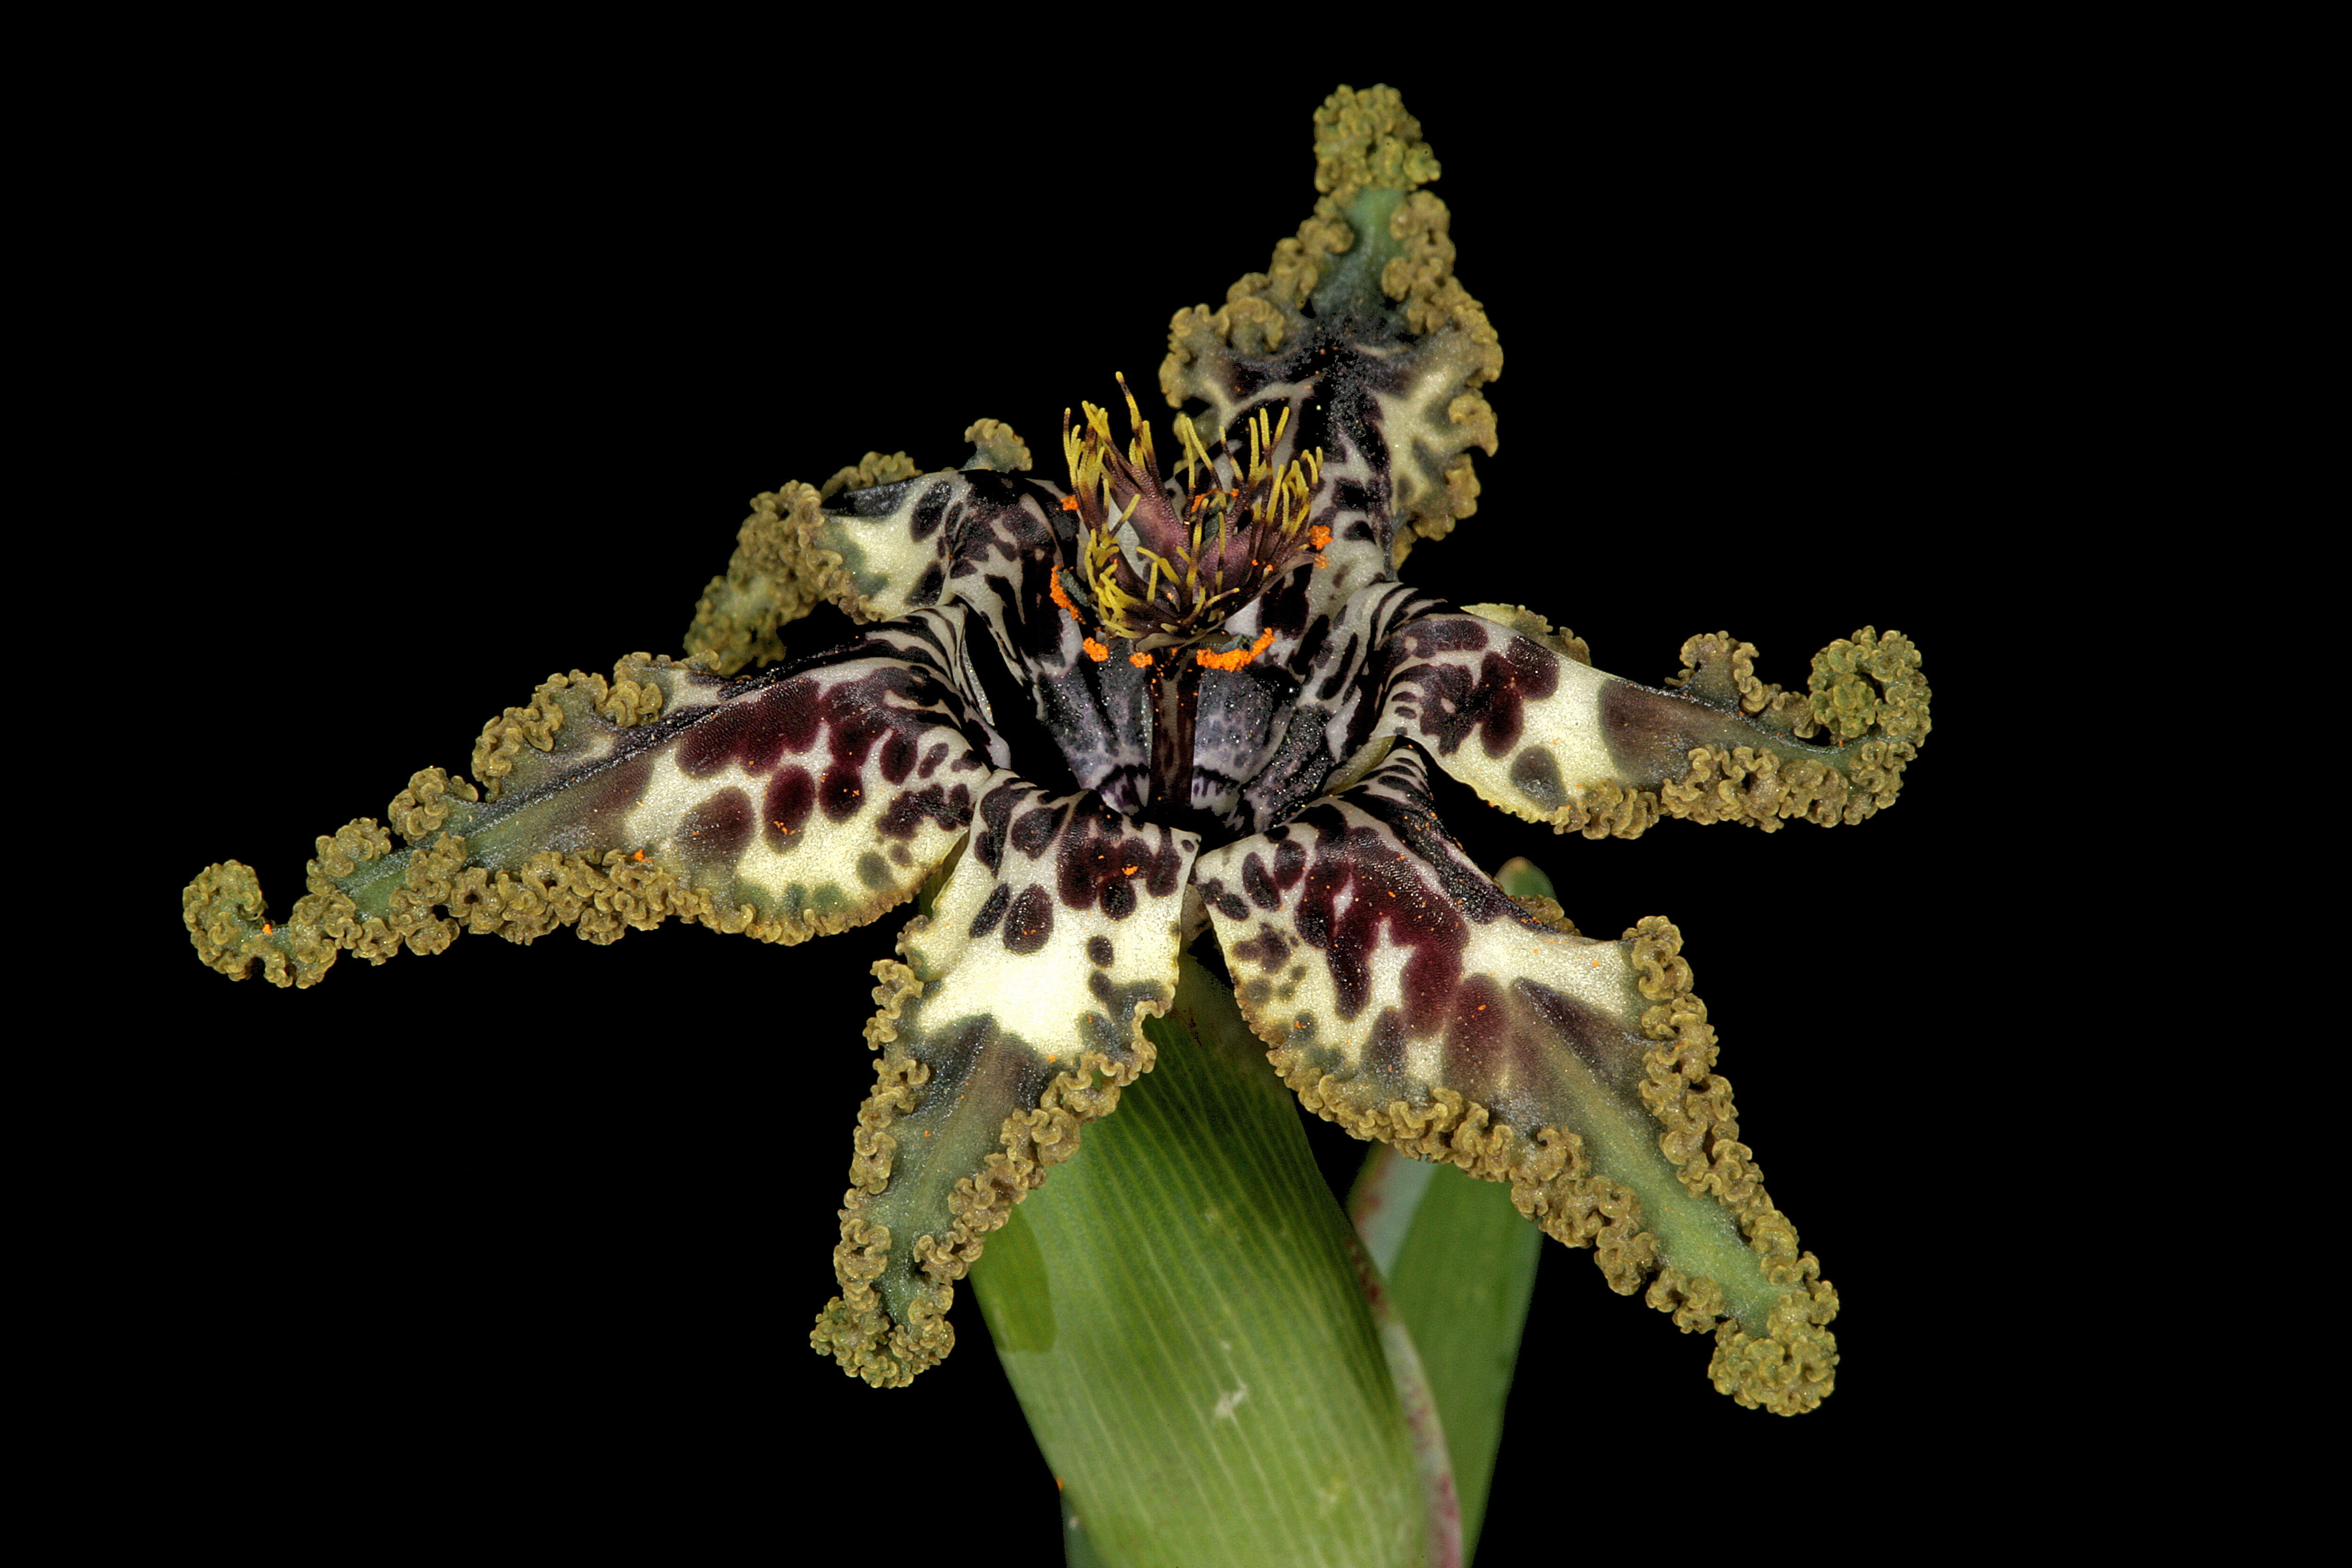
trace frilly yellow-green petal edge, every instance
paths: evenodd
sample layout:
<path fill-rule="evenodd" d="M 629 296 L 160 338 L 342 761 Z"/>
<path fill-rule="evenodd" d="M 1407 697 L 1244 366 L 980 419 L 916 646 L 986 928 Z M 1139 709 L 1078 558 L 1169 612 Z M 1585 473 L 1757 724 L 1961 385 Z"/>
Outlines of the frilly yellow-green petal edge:
<path fill-rule="evenodd" d="M 1267 1038 L 1269 1058 L 1307 1109 L 1362 1138 L 1384 1141 L 1414 1158 L 1452 1163 L 1474 1176 L 1511 1183 L 1513 1204 L 1548 1233 L 1570 1247 L 1591 1247 L 1612 1290 L 1630 1296 L 1649 1281 L 1644 1300 L 1686 1332 L 1713 1331 L 1717 1344 L 1709 1374 L 1717 1388 L 1742 1405 L 1788 1415 L 1811 1409 L 1832 1392 L 1838 1351 L 1827 1326 L 1837 1313 L 1838 1299 L 1812 1254 L 1798 1251 L 1796 1229 L 1770 1201 L 1738 1131 L 1728 1083 L 1712 1073 L 1717 1047 L 1671 921 L 1650 916 L 1628 930 L 1642 994 L 1651 1002 L 1640 1026 L 1656 1043 L 1645 1056 L 1642 1098 L 1664 1131 L 1659 1144 L 1692 1196 L 1711 1195 L 1730 1212 L 1776 1299 L 1743 1311 L 1713 1279 L 1692 1279 L 1662 1260 L 1657 1237 L 1642 1228 L 1641 1202 L 1628 1187 L 1593 1171 L 1578 1134 L 1546 1126 L 1528 1137 L 1496 1121 L 1489 1109 L 1442 1087 L 1423 1110 L 1398 1100 L 1385 1106 L 1361 1106 L 1346 1085 L 1307 1065 L 1307 1049 Z M 1575 931 L 1550 900 L 1522 899 L 1521 905 L 1566 933 Z"/>
<path fill-rule="evenodd" d="M 1192 367 L 1198 359 L 1232 353 L 1253 359 L 1276 353 L 1289 335 L 1289 320 L 1325 281 L 1334 261 L 1357 247 L 1359 223 L 1379 223 L 1392 254 L 1381 268 L 1380 284 L 1410 331 L 1425 341 L 1451 331 L 1450 368 L 1461 385 L 1447 405 L 1446 457 L 1435 484 L 1399 488 L 1391 565 L 1401 565 L 1417 540 L 1442 538 L 1475 510 L 1480 489 L 1467 447 L 1475 445 L 1492 457 L 1498 448 L 1495 412 L 1477 388 L 1499 375 L 1503 361 L 1497 335 L 1481 305 L 1454 277 L 1449 212 L 1443 201 L 1419 186 L 1439 177 L 1440 166 L 1396 89 L 1381 84 L 1360 91 L 1343 85 L 1314 113 L 1318 201 L 1295 237 L 1279 240 L 1266 271 L 1248 273 L 1228 288 L 1225 305 L 1213 311 L 1202 304 L 1175 312 L 1158 382 L 1171 408 L 1194 396 L 1214 405 L 1217 399 Z"/>
<path fill-rule="evenodd" d="M 887 455 L 868 451 L 858 463 L 840 468 L 819 488 L 794 481 L 751 499 L 751 513 L 739 528 L 737 547 L 725 572 L 706 585 L 683 645 L 708 668 L 720 674 L 734 674 L 748 665 L 764 666 L 784 656 L 781 627 L 805 616 L 820 603 L 835 603 L 859 620 L 870 619 L 843 571 L 841 558 L 811 543 L 811 533 L 822 520 L 821 502 L 842 490 L 864 489 L 917 476 L 918 468 L 904 451 Z M 992 431 L 993 421 L 981 421 L 965 433 L 985 452 L 1002 455 L 1009 465 L 1027 454 L 1009 429 Z"/>
<path fill-rule="evenodd" d="M 671 918 L 787 945 L 864 925 L 893 906 L 895 899 L 782 915 L 719 901 L 668 868 L 621 847 L 577 854 L 544 849 L 495 872 L 473 860 L 463 831 L 445 832 L 452 817 L 540 777 L 563 744 L 567 723 L 578 732 L 591 715 L 617 730 L 644 724 L 683 701 L 709 699 L 681 684 L 706 672 L 703 664 L 633 653 L 616 663 L 612 679 L 574 669 L 542 681 L 528 702 L 486 722 L 473 750 L 471 770 L 480 787 L 435 767 L 418 771 L 385 809 L 391 828 L 363 816 L 319 839 L 306 872 L 307 891 L 282 922 L 270 921 L 256 872 L 236 859 L 210 865 L 183 890 L 184 920 L 201 963 L 235 980 L 259 975 L 277 986 L 310 987 L 347 952 L 378 966 L 402 951 L 435 955 L 468 931 L 526 943 L 569 925 L 583 939 L 604 945 Z M 395 830 L 409 847 L 394 849 Z"/>
<path fill-rule="evenodd" d="M 1093 1050 L 1082 1053 L 1076 1067 L 1055 1076 L 1035 1107 L 1009 1114 L 980 1175 L 959 1178 L 950 1203 L 955 1219 L 945 1236 L 921 1236 L 914 1243 L 924 1282 L 902 1324 L 892 1321 L 874 1283 L 887 1268 L 892 1233 L 862 1212 L 889 1184 L 897 1149 L 891 1124 L 919 1105 L 930 1071 L 899 1044 L 897 1025 L 906 1001 L 921 996 L 925 985 L 908 963 L 885 959 L 875 963 L 877 1015 L 866 1026 L 867 1043 L 884 1053 L 875 1066 L 877 1083 L 858 1113 L 852 1163 L 834 1262 L 844 1291 L 826 1304 L 809 1337 L 812 1349 L 834 1355 L 845 1371 L 877 1387 L 902 1387 L 950 1353 L 956 1335 L 947 1318 L 955 1287 L 983 1251 L 986 1236 L 1004 1224 L 1013 1205 L 1043 1183 L 1049 1169 L 1077 1152 L 1082 1126 L 1116 1110 L 1120 1089 L 1153 1066 L 1157 1050 L 1143 1030 L 1146 1017 L 1165 1016 L 1167 1003 L 1137 1002 L 1129 1022 L 1135 1059 L 1122 1064 Z M 899 938 L 900 952 L 929 924 L 929 917 L 916 916 Z"/>

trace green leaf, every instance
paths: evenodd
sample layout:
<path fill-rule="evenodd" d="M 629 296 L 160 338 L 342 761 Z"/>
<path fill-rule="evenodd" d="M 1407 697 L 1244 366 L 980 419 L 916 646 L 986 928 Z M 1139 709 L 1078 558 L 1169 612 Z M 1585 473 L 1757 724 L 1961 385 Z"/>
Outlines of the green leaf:
<path fill-rule="evenodd" d="M 1386 1144 L 1375 1144 L 1350 1194 L 1349 1206 L 1372 1262 L 1385 1279 L 1387 1305 L 1409 1331 L 1443 1426 L 1460 1511 L 1464 1563 L 1474 1554 L 1502 1433 L 1503 1417 L 1539 1259 L 1542 1233 L 1516 1210 L 1507 1184 L 1472 1178 L 1453 1166 L 1430 1164 L 1401 1156 Z"/>
<path fill-rule="evenodd" d="M 1066 1515 L 1097 1561 L 1122 1568 L 1247 1563 L 1402 1565 L 1423 1562 L 1430 1537 L 1411 1436 L 1353 1259 L 1355 1238 L 1312 1160 L 1295 1108 L 1222 985 L 1187 957 L 1174 1010 L 1151 1026 L 1159 1064 L 1122 1093 L 1117 1113 L 1087 1128 L 1078 1152 L 1014 1211 L 970 1276 L 1002 1360 L 1064 1494 Z"/>

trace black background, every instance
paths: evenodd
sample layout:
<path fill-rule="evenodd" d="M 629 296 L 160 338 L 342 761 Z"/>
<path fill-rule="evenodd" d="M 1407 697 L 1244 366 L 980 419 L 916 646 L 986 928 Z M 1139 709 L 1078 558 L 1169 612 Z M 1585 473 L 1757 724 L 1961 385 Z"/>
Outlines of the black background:
<path fill-rule="evenodd" d="M 187 952 L 176 890 L 211 860 L 247 860 L 282 914 L 318 834 L 382 807 L 418 766 L 464 767 L 478 726 L 554 670 L 674 650 L 753 492 L 902 447 L 925 468 L 961 462 L 972 418 L 1008 419 L 1047 465 L 1061 408 L 1154 380 L 1168 317 L 1259 267 L 1312 205 L 1308 114 L 1336 80 L 1397 82 L 1439 154 L 1465 284 L 1487 306 L 1507 353 L 1480 511 L 1405 574 L 1461 601 L 1523 601 L 1588 638 L 1599 667 L 1655 685 L 1689 634 L 1724 628 L 1759 645 L 1765 679 L 1799 683 L 1812 650 L 1866 624 L 1902 629 L 1925 649 L 1937 725 L 1897 807 L 1860 827 L 1758 832 L 1665 824 L 1633 843 L 1550 838 L 1440 779 L 1445 821 L 1484 865 L 1531 855 L 1588 933 L 1661 912 L 1678 921 L 1770 1189 L 1845 1296 L 1838 1393 L 1795 1422 L 1738 1409 L 1706 1384 L 1706 1345 L 1605 1288 L 1586 1256 L 1547 1247 L 1490 1510 L 1489 1543 L 1616 1528 L 1560 1499 L 1640 1472 L 1741 1513 L 1740 1475 L 1853 1494 L 1940 1485 L 1927 1443 L 1945 1413 L 2009 1397 L 2004 1301 L 1975 1064 L 1990 1047 L 1989 922 L 2048 879 L 1980 829 L 1990 757 L 2018 739 L 1988 699 L 2021 531 L 2060 522 L 2029 479 L 2049 429 L 2012 314 L 2047 200 L 1980 113 L 1925 112 L 1900 59 L 1866 85 L 1830 71 L 1774 86 L 1605 58 L 1485 89 L 1400 58 L 1227 83 L 1201 97 L 1048 67 L 908 81 L 878 64 L 739 58 L 720 47 L 574 74 L 527 58 L 236 79 L 142 149 L 122 310 L 137 339 L 105 401 L 124 561 L 98 650 L 142 672 L 108 744 L 142 826 L 118 873 L 121 995 L 94 995 L 89 1188 L 116 1194 L 89 1279 L 120 1335 L 123 1451 L 182 1479 L 192 1529 L 373 1540 L 471 1513 L 499 1541 L 555 1526 L 782 1543 L 871 1509 L 991 1560 L 1012 1542 L 1055 1561 L 1055 1495 L 964 1291 L 954 1358 L 905 1391 L 873 1392 L 812 1354 L 854 1113 L 868 1080 L 866 973 L 900 921 L 785 951 L 673 925 L 600 950 L 561 934 L 527 950 L 480 938 L 372 971 L 347 959 L 312 993 L 228 984 Z M 1361 1147 L 1308 1122 L 1335 1182 Z"/>

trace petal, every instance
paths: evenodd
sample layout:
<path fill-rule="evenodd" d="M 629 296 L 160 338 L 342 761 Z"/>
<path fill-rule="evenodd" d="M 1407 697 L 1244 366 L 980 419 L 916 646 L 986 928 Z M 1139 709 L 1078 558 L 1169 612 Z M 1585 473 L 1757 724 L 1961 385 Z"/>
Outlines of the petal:
<path fill-rule="evenodd" d="M 785 943 L 861 924 L 911 896 L 960 840 L 1003 744 L 975 715 L 958 680 L 967 612 L 921 611 L 817 658 L 733 682 L 669 660 L 625 659 L 611 682 L 578 672 L 551 679 L 531 700 L 486 726 L 473 759 L 480 791 L 434 768 L 419 773 L 386 813 L 410 847 L 394 851 L 386 829 L 365 818 L 320 841 L 306 896 L 283 925 L 267 920 L 251 871 L 233 861 L 211 868 L 186 891 L 186 921 L 205 962 L 240 979 L 258 965 L 275 984 L 313 984 L 343 950 L 380 963 L 401 948 L 436 952 L 467 929 L 527 942 L 562 924 L 601 942 L 673 916 Z"/>
<path fill-rule="evenodd" d="M 1560 831 L 1632 838 L 1660 816 L 1740 821 L 1774 831 L 1789 816 L 1825 825 L 1860 822 L 1895 799 L 1902 773 L 1929 730 L 1928 694 L 1915 648 L 1897 633 L 1865 628 L 1815 657 L 1810 696 L 1781 692 L 1752 676 L 1753 647 L 1720 633 L 1686 641 L 1677 691 L 1649 689 L 1595 669 L 1538 616 L 1508 606 L 1480 606 L 1510 622 L 1473 614 L 1431 615 L 1392 631 L 1381 650 L 1388 678 L 1378 732 L 1411 737 L 1489 803 Z"/>
<path fill-rule="evenodd" d="M 983 795 L 970 845 L 929 916 L 910 921 L 898 945 L 905 961 L 877 963 L 879 1013 L 868 1028 L 869 1042 L 882 1048 L 876 1089 L 860 1113 L 835 1263 L 843 1291 L 820 1316 L 811 1343 L 875 1385 L 900 1385 L 949 1353 L 954 1336 L 945 1319 L 953 1289 L 1010 1206 L 1076 1148 L 1080 1125 L 1116 1108 L 1118 1089 L 1152 1065 L 1141 1020 L 1164 1014 L 1175 990 L 1183 893 L 1198 839 L 1187 832 L 1132 822 L 1088 793 L 1055 798 L 1005 773 Z"/>
<path fill-rule="evenodd" d="M 987 468 L 941 472 L 840 495 L 812 518 L 807 533 L 811 552 L 835 565 L 829 590 L 845 609 L 863 620 L 903 615 L 909 607 L 957 601 L 977 612 L 993 634 L 993 643 L 1081 787 L 1097 791 L 1118 810 L 1139 814 L 1150 798 L 1150 674 L 1122 658 L 1097 660 L 1085 653 L 1086 632 L 1054 599 L 1054 567 L 1064 563 L 1067 541 L 1058 488 Z"/>
<path fill-rule="evenodd" d="M 1518 905 L 1470 864 L 1433 816 L 1419 752 L 1402 746 L 1359 787 L 1266 834 L 1202 855 L 1195 876 L 1248 1018 L 1305 1105 L 1354 1132 L 1512 1184 L 1518 1207 L 1570 1246 L 1591 1244 L 1613 1288 L 1629 1294 L 1655 1273 L 1648 1299 L 1687 1330 L 1719 1329 L 1717 1379 L 1746 1402 L 1797 1410 L 1825 1394 L 1835 1347 L 1824 1330 L 1836 1299 L 1764 1192 L 1738 1131 L 1727 1082 L 1712 1075 L 1714 1044 L 1670 924 L 1647 919 L 1615 943 L 1586 940 Z"/>
<path fill-rule="evenodd" d="M 1311 521 L 1332 531 L 1324 567 L 1299 574 L 1267 604 L 1265 624 L 1276 629 L 1275 658 L 1288 663 L 1288 644 L 1369 584 L 1391 577 L 1415 537 L 1440 537 L 1475 510 L 1478 489 L 1467 448 L 1496 449 L 1494 415 L 1478 389 L 1499 374 L 1502 359 L 1494 328 L 1454 276 L 1445 205 L 1420 185 L 1435 177 L 1438 164 L 1391 88 L 1359 91 L 1341 89 L 1318 112 L 1318 199 L 1312 216 L 1276 248 L 1268 271 L 1243 277 L 1215 312 L 1202 305 L 1175 317 L 1159 381 L 1172 407 L 1192 398 L 1207 405 L 1204 431 L 1220 435 L 1263 409 L 1288 409 L 1291 423 L 1275 461 L 1320 447 L 1324 474 Z"/>
<path fill-rule="evenodd" d="M 1059 516 L 1057 493 L 1019 475 L 976 469 L 945 470 L 833 496 L 808 521 L 808 540 L 819 558 L 835 565 L 828 591 L 845 611 L 863 621 L 895 619 L 914 609 L 958 600 L 986 616 L 1007 660 L 1017 663 L 1029 647 L 1051 648 L 1060 642 L 1048 585 L 1051 567 L 1062 558 L 1055 520 Z"/>

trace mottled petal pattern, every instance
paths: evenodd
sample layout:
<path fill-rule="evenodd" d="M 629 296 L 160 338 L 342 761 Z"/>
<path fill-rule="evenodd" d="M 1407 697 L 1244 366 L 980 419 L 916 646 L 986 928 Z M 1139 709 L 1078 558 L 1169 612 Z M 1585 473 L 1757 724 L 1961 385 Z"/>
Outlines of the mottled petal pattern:
<path fill-rule="evenodd" d="M 937 900 L 877 968 L 877 1084 L 859 1116 L 835 1260 L 841 1288 L 811 1338 L 856 1376 L 898 1385 L 947 1353 L 950 1295 L 991 1230 L 1153 1059 L 1140 1024 L 1171 1001 L 1180 950 L 1207 914 L 1245 1014 L 1306 1106 L 1357 1132 L 1509 1183 L 1518 1207 L 1567 1243 L 1592 1246 L 1612 1283 L 1717 1336 L 1716 1383 L 1742 1402 L 1800 1411 L 1828 1391 L 1836 1300 L 1751 1164 L 1674 927 L 1652 917 L 1610 942 L 1580 937 L 1548 900 L 1513 900 L 1468 861 L 1431 814 L 1430 763 L 1518 816 L 1591 837 L 1635 836 L 1655 820 L 1857 823 L 1890 803 L 1929 727 L 1928 689 L 1908 639 L 1867 627 L 1817 655 L 1801 689 L 1760 681 L 1752 647 L 1720 631 L 1690 638 L 1663 690 L 1600 672 L 1581 642 L 1519 605 L 1446 603 L 1396 580 L 1409 552 L 1477 510 L 1472 448 L 1496 452 L 1496 332 L 1458 279 L 1436 160 L 1395 91 L 1339 89 L 1316 112 L 1314 212 L 1258 271 L 1172 321 L 1159 388 L 1183 415 L 1160 447 L 1121 375 L 1125 443 L 1098 405 L 1062 417 L 1066 488 L 1031 477 L 1027 445 L 995 419 L 971 425 L 969 466 L 927 473 L 903 450 L 755 498 L 733 556 L 697 605 L 685 663 L 632 656 L 611 677 L 560 675 L 484 729 L 469 782 L 427 768 L 386 809 L 319 839 L 306 896 L 276 922 L 247 867 L 211 865 L 184 892 L 184 921 L 205 963 L 307 987 L 340 956 L 438 952 L 466 930 L 526 942 L 564 924 L 600 942 L 673 917 L 784 942 L 847 929 L 929 889 Z M 843 647 L 784 664 L 783 628 L 829 600 L 859 627 Z M 1497 542 L 1496 563 L 1518 563 L 1549 515 Z"/>
<path fill-rule="evenodd" d="M 1088 793 L 1056 798 L 1008 774 L 998 774 L 981 801 L 970 844 L 929 916 L 910 921 L 898 944 L 904 961 L 877 964 L 881 1010 L 867 1034 L 882 1051 L 876 1089 L 860 1115 L 835 1262 L 844 1292 L 822 1313 L 811 1342 L 877 1386 L 902 1384 L 948 1353 L 954 1333 L 944 1319 L 953 1289 L 1012 1205 L 1076 1147 L 1080 1123 L 1114 1109 L 1119 1089 L 1152 1065 L 1142 1018 L 1162 1015 L 1174 994 L 1183 895 L 1198 841 L 1190 833 L 1132 822 Z"/>
<path fill-rule="evenodd" d="M 981 624 L 961 609 L 916 612 L 789 676 L 749 681 L 646 762 L 640 794 L 623 819 L 621 838 L 652 857 L 675 858 L 702 881 L 724 884 L 724 896 L 812 931 L 861 924 L 911 896 L 960 838 L 993 762 L 1002 762 L 1002 744 L 976 718 L 961 679 L 961 640 Z"/>
<path fill-rule="evenodd" d="M 395 850 L 387 828 L 365 817 L 320 840 L 307 894 L 284 923 L 267 919 L 253 873 L 233 861 L 209 869 L 185 894 L 186 918 L 205 962 L 237 977 L 258 970 L 278 984 L 312 985 L 344 951 L 380 964 L 400 950 L 435 953 L 467 930 L 525 943 L 565 924 L 601 942 L 673 917 L 786 943 L 851 928 L 908 899 L 961 839 L 982 787 L 1004 753 L 958 678 L 970 614 L 960 607 L 913 613 L 826 655 L 736 681 L 667 660 L 625 659 L 612 681 L 579 672 L 556 677 L 484 729 L 472 764 L 481 789 L 432 768 L 417 773 L 386 810 L 390 826 L 411 843 Z"/>
<path fill-rule="evenodd" d="M 1928 730 L 1927 691 L 1915 650 L 1895 632 L 1882 639 L 1867 628 L 1815 658 L 1813 700 L 1760 685 L 1750 671 L 1754 649 L 1722 634 L 1686 642 L 1680 691 L 1650 689 L 1593 668 L 1536 621 L 1519 629 L 1475 614 L 1429 615 L 1399 627 L 1382 651 L 1388 683 L 1378 731 L 1412 739 L 1489 803 L 1565 833 L 1633 837 L 1660 816 L 1747 822 L 1771 831 L 1789 816 L 1826 824 L 1860 822 L 1894 800 L 1903 770 Z M 1828 725 L 1830 744 L 1809 742 Z"/>
<path fill-rule="evenodd" d="M 810 544 L 839 561 L 834 596 L 857 619 L 886 620 L 953 598 L 979 611 L 1003 641 L 1004 657 L 1016 663 L 1024 650 L 1055 646 L 1046 580 L 1069 531 L 1057 527 L 1057 496 L 1047 487 L 1022 477 L 978 468 L 941 471 L 835 495 L 825 503 L 811 531 Z"/>
<path fill-rule="evenodd" d="M 1586 940 L 1506 896 L 1465 858 L 1433 816 L 1419 752 L 1402 746 L 1345 797 L 1318 803 L 1273 831 L 1202 855 L 1195 878 L 1234 980 L 1240 1007 L 1307 1108 L 1362 1135 L 1512 1184 L 1515 1202 L 1556 1237 L 1591 1247 L 1614 1288 L 1628 1294 L 1655 1273 L 1650 1298 L 1688 1330 L 1717 1330 L 1720 1358 L 1770 1366 L 1769 1375 L 1730 1378 L 1757 1401 L 1799 1407 L 1825 1394 L 1835 1349 L 1824 1329 L 1836 1299 L 1765 1194 L 1738 1135 L 1727 1084 L 1711 1075 L 1714 1045 L 1670 925 L 1648 921 L 1615 943 Z"/>

